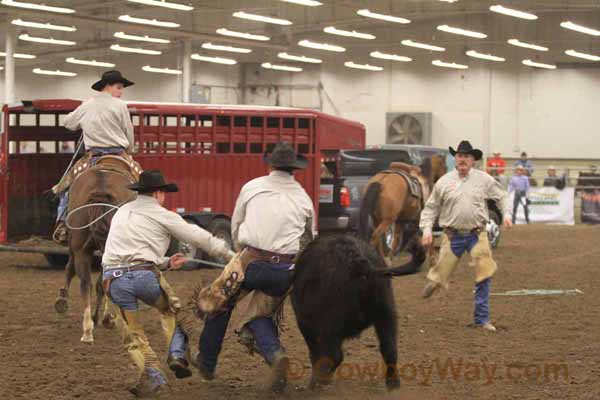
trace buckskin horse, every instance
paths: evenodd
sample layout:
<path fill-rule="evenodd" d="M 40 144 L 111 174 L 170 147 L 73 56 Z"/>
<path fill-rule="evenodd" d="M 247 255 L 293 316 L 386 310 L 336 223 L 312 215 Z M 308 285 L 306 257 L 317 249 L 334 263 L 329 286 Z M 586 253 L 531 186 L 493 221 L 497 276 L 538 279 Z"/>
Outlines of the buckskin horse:
<path fill-rule="evenodd" d="M 134 173 L 131 161 L 117 156 L 107 155 L 99 158 L 94 166 L 80 173 L 75 179 L 70 187 L 68 208 L 69 212 L 66 221 L 70 227 L 68 234 L 69 259 L 65 269 L 65 286 L 59 290 L 59 295 L 55 303 L 55 308 L 58 313 L 65 313 L 68 308 L 69 289 L 72 278 L 77 275 L 80 280 L 80 288 L 84 306 L 82 342 L 93 343 L 93 329 L 98 324 L 100 308 L 103 302 L 105 293 L 102 287 L 102 274 L 100 274 L 96 283 L 96 294 L 97 300 L 93 316 L 91 311 L 92 303 L 92 267 L 94 260 L 95 252 L 103 252 L 112 217 L 119 206 L 135 198 L 135 193 L 127 189 L 127 185 L 134 182 L 138 179 L 138 172 Z M 106 301 L 104 310 L 103 323 L 107 326 L 111 325 L 112 315 L 107 314 L 108 301 Z"/>
<path fill-rule="evenodd" d="M 392 163 L 389 170 L 381 171 L 369 180 L 362 200 L 359 217 L 359 236 L 370 243 L 386 261 L 390 266 L 392 257 L 408 245 L 413 258 L 419 257 L 423 259 L 425 252 L 418 242 L 418 223 L 421 211 L 436 181 L 446 173 L 445 157 L 441 155 L 434 155 L 424 160 L 421 168 L 403 163 Z M 385 245 L 385 235 L 392 232 L 392 242 L 390 247 Z M 421 264 L 411 263 L 412 268 L 419 268 Z M 375 228 L 371 235 L 371 227 Z"/>

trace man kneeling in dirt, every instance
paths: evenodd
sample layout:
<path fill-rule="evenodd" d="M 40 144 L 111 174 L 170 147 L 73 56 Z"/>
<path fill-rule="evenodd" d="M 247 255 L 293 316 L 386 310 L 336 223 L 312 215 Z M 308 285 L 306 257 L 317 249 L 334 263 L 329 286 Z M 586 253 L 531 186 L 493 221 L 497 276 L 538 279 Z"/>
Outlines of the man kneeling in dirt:
<path fill-rule="evenodd" d="M 272 368 L 271 389 L 275 392 L 283 391 L 287 383 L 289 360 L 279 339 L 279 323 L 281 319 L 281 308 L 292 282 L 295 255 L 299 252 L 301 239 L 315 235 L 313 203 L 303 188 L 293 177 L 294 170 L 306 168 L 307 159 L 297 154 L 289 143 L 283 142 L 277 144 L 270 156 L 264 156 L 271 169 L 270 175 L 252 180 L 243 187 L 237 201 L 232 220 L 232 237 L 236 246 L 242 250 L 225 268 L 222 274 L 209 286 L 196 293 L 195 300 L 199 313 L 207 316 L 199 342 L 199 354 L 191 359 L 205 380 L 213 379 L 223 341 L 234 307 L 247 294 L 249 301 L 236 331 L 240 336 L 240 341 L 252 351 L 258 352 Z M 171 350 L 175 350 L 176 342 L 180 347 L 177 353 L 183 356 L 185 349 L 185 340 L 174 338 Z"/>
<path fill-rule="evenodd" d="M 139 193 L 137 199 L 121 207 L 113 217 L 106 244 L 106 249 L 102 258 L 104 287 L 112 302 L 119 306 L 124 320 L 124 344 L 134 362 L 141 372 L 139 383 L 129 390 L 138 397 L 144 397 L 158 392 L 167 382 L 159 360 L 149 343 L 141 323 L 138 305 L 138 299 L 157 309 L 161 314 L 161 322 L 167 343 L 171 343 L 176 326 L 176 313 L 180 306 L 179 301 L 160 271 L 166 268 L 179 269 L 186 259 L 180 254 L 176 254 L 170 258 L 165 257 L 172 235 L 182 242 L 189 243 L 205 251 L 212 256 L 231 258 L 234 254 L 223 240 L 217 238 L 196 225 L 189 224 L 179 215 L 163 207 L 166 193 L 179 191 L 174 183 L 167 184 L 159 170 L 151 170 L 141 173 L 140 182 L 127 187 Z M 178 378 L 191 375 L 185 360 L 170 357 L 168 363 Z"/>

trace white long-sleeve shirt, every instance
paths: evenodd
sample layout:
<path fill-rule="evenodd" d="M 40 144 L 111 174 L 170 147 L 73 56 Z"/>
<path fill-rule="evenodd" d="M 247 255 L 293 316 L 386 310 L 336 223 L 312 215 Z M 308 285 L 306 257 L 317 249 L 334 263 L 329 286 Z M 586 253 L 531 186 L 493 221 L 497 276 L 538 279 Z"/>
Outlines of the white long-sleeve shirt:
<path fill-rule="evenodd" d="M 437 217 L 439 217 L 439 225 L 444 228 L 465 229 L 472 229 L 485 226 L 489 219 L 488 210 L 486 200 L 491 199 L 495 200 L 504 216 L 510 215 L 510 207 L 507 193 L 497 181 L 487 173 L 472 168 L 465 178 L 461 178 L 456 169 L 442 176 L 435 185 L 431 194 L 421 214 L 420 221 L 420 227 L 424 233 L 430 233 Z"/>
<path fill-rule="evenodd" d="M 95 147 L 105 148 L 110 147 L 121 147 L 125 149 L 129 152 L 132 152 L 134 143 L 133 127 L 129 111 L 125 102 L 104 92 L 100 92 L 90 99 L 85 101 L 72 112 L 68 114 L 64 122 L 66 128 L 73 131 L 82 129 L 85 148 L 88 149 Z"/>
<path fill-rule="evenodd" d="M 245 245 L 282 254 L 296 254 L 300 248 L 300 239 L 308 228 L 315 237 L 316 233 L 316 223 L 313 202 L 300 184 L 288 172 L 274 171 L 268 175 L 253 180 L 244 185 L 237 200 L 232 220 L 232 237 L 234 242 L 241 246 Z"/>
<path fill-rule="evenodd" d="M 102 260 L 105 270 L 134 262 L 149 262 L 160 265 L 169 259 L 165 256 L 170 243 L 171 235 L 181 241 L 202 249 L 213 256 L 222 256 L 229 258 L 233 255 L 224 241 L 214 236 L 207 231 L 195 225 L 187 223 L 181 216 L 161 206 L 155 198 L 145 195 L 138 195 L 137 199 L 122 206 L 115 214 L 112 220 Z"/>

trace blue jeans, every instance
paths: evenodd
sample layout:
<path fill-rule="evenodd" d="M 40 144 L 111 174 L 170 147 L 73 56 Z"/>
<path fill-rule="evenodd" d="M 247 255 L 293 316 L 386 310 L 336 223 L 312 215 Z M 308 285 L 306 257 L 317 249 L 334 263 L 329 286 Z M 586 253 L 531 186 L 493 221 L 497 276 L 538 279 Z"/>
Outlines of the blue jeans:
<path fill-rule="evenodd" d="M 65 220 L 67 207 L 68 205 L 68 191 L 65 191 L 59 194 L 59 202 L 57 210 L 57 217 L 56 222 L 63 221 Z"/>
<path fill-rule="evenodd" d="M 291 264 L 273 264 L 268 262 L 259 261 L 248 264 L 242 286 L 243 290 L 258 290 L 268 295 L 276 297 L 285 295 L 292 283 L 292 275 Z M 227 310 L 209 318 L 206 322 L 200 338 L 199 348 L 203 367 L 210 372 L 215 371 L 223 340 L 235 305 L 231 305 Z M 271 364 L 275 356 L 282 348 L 273 319 L 268 317 L 264 317 L 253 320 L 246 325 L 253 334 L 259 351 L 266 361 Z M 183 357 L 186 349 L 186 343 L 185 334 L 177 328 L 169 351 L 172 356 Z"/>
<path fill-rule="evenodd" d="M 149 305 L 156 305 L 162 293 L 158 279 L 153 271 L 148 271 L 144 270 L 127 272 L 116 278 L 122 271 L 109 271 L 103 272 L 103 279 L 115 277 L 111 282 L 108 295 L 112 301 L 123 310 L 133 312 L 138 311 L 138 299 Z M 146 366 L 145 370 L 154 386 L 162 385 L 167 383 L 166 379 L 159 370 L 150 366 Z"/>
<path fill-rule="evenodd" d="M 482 325 L 489 322 L 489 298 L 491 283 L 491 278 L 490 278 L 476 284 L 474 300 L 474 321 L 476 325 Z M 478 234 L 466 234 L 468 235 L 453 234 L 451 241 L 451 248 L 456 257 L 461 257 L 465 251 L 471 252 L 471 251 L 478 242 Z"/>
<path fill-rule="evenodd" d="M 125 272 L 121 277 L 112 280 L 108 294 L 113 302 L 122 309 L 129 311 L 134 311 L 138 310 L 138 299 L 149 305 L 154 305 L 162 294 L 159 282 L 154 272 L 150 271 L 142 270 L 138 271 Z M 113 276 L 114 272 L 109 271 L 104 272 L 103 279 Z"/>

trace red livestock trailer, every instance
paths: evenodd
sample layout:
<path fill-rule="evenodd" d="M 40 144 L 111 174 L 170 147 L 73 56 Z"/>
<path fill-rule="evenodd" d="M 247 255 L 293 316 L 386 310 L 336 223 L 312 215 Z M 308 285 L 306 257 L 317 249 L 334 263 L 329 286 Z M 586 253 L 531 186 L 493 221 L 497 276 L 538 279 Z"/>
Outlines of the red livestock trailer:
<path fill-rule="evenodd" d="M 134 127 L 136 148 L 134 156 L 145 169 L 160 169 L 166 177 L 180 185 L 179 193 L 168 196 L 167 206 L 183 215 L 189 222 L 198 224 L 229 240 L 229 219 L 233 211 L 236 198 L 244 183 L 267 172 L 263 159 L 264 152 L 271 150 L 275 143 L 284 140 L 292 143 L 297 150 L 310 160 L 307 170 L 297 172 L 296 176 L 313 200 L 318 214 L 322 163 L 334 159 L 340 149 L 362 149 L 365 145 L 365 130 L 364 125 L 311 110 L 275 107 L 128 102 Z M 56 206 L 44 193 L 58 181 L 70 162 L 81 132 L 72 132 L 63 127 L 64 117 L 79 105 L 80 100 L 28 100 L 3 107 L 3 129 L 0 153 L 0 243 L 13 243 L 29 237 L 49 238 L 54 225 Z M 50 262 L 63 262 L 66 249 L 38 247 L 29 250 L 46 253 Z M 196 256 L 194 248 L 186 250 Z M 330 221 L 326 225 L 336 225 Z"/>

